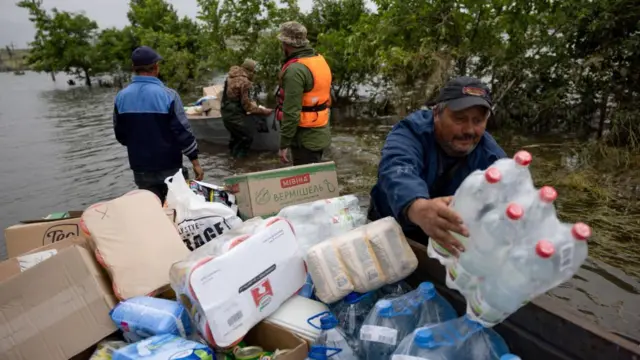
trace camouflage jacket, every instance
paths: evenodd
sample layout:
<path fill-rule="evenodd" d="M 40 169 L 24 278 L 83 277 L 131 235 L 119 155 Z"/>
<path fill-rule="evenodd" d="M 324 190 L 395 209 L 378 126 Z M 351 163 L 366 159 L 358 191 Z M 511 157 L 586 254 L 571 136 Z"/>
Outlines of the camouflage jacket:
<path fill-rule="evenodd" d="M 229 71 L 227 81 L 227 89 L 226 93 L 228 102 L 236 102 L 240 101 L 242 107 L 246 113 L 261 115 L 266 115 L 271 114 L 269 110 L 259 108 L 255 102 L 250 99 L 249 94 L 251 88 L 253 84 L 250 79 L 251 75 L 247 70 L 239 66 L 232 66 Z"/>

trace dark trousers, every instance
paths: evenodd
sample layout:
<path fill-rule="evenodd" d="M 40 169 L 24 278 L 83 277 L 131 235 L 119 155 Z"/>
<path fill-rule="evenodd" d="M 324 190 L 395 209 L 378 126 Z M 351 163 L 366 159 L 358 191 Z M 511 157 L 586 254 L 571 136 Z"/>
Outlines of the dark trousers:
<path fill-rule="evenodd" d="M 239 156 L 243 156 L 247 154 L 250 148 L 253 141 L 253 137 L 249 130 L 242 124 L 236 122 L 230 121 L 223 121 L 224 125 L 227 130 L 230 134 L 230 138 L 228 146 L 230 151 L 231 155 L 235 157 Z"/>
<path fill-rule="evenodd" d="M 158 196 L 164 205 L 168 191 L 168 187 L 165 183 L 165 179 L 176 174 L 180 169 L 179 168 L 175 169 L 153 172 L 140 172 L 134 171 L 134 180 L 139 189 L 148 190 L 152 192 Z"/>
<path fill-rule="evenodd" d="M 292 155 L 293 165 L 295 166 L 321 162 L 324 150 L 314 151 L 307 149 L 303 147 L 296 147 L 291 149 Z"/>

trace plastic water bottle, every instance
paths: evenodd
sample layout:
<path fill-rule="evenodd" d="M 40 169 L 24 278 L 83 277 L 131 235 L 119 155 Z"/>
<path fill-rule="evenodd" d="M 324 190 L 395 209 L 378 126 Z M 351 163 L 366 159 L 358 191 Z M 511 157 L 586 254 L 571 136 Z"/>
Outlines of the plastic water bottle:
<path fill-rule="evenodd" d="M 524 224 L 525 228 L 523 229 L 528 233 L 533 233 L 542 227 L 546 225 L 548 221 L 557 221 L 557 216 L 554 203 L 557 197 L 557 192 L 552 186 L 544 186 L 538 190 L 536 196 L 527 198 L 526 192 L 519 200 L 523 205 L 527 214 Z"/>
<path fill-rule="evenodd" d="M 422 282 L 415 290 L 399 298 L 395 301 L 400 301 L 404 299 L 409 302 L 414 309 L 417 316 L 417 320 L 416 327 L 421 327 L 428 326 L 448 321 L 458 317 L 456 312 L 448 301 L 438 294 L 432 282 Z"/>
<path fill-rule="evenodd" d="M 336 360 L 358 360 L 356 354 L 349 344 L 346 336 L 342 329 L 338 325 L 338 321 L 336 317 L 329 312 L 323 312 L 309 319 L 308 323 L 317 328 L 312 322 L 313 319 L 320 317 L 320 325 L 321 332 L 313 345 L 326 349 L 328 351 L 333 350 L 332 354 L 326 356 Z"/>
<path fill-rule="evenodd" d="M 447 267 L 447 276 L 446 280 L 447 286 L 464 294 L 468 294 L 474 290 L 478 282 L 482 278 L 498 272 L 512 245 L 523 233 L 523 228 L 521 220 L 524 214 L 523 208 L 519 204 L 511 203 L 504 209 L 499 207 L 492 210 L 482 217 L 480 223 L 476 224 L 470 228 L 471 240 L 466 247 L 466 251 L 461 253 L 455 265 Z"/>
<path fill-rule="evenodd" d="M 316 345 L 312 345 L 309 350 L 307 359 L 312 360 L 327 360 L 337 354 L 340 353 L 341 349 L 331 348 Z"/>
<path fill-rule="evenodd" d="M 357 355 L 359 352 L 359 342 L 357 339 L 360 329 L 367 316 L 375 304 L 376 298 L 375 292 L 371 292 L 364 294 L 353 292 L 345 297 L 340 306 L 336 307 L 335 313 L 341 327 L 345 332 L 348 342 Z"/>
<path fill-rule="evenodd" d="M 504 354 L 508 353 L 509 349 L 503 339 L 491 329 L 487 329 L 467 316 L 459 318 L 434 326 L 419 328 L 405 338 L 400 344 L 392 357 L 393 360 L 419 359 L 432 360 L 496 360 Z"/>
<path fill-rule="evenodd" d="M 405 281 L 401 281 L 396 283 L 392 284 L 385 285 L 378 290 L 378 297 L 381 298 L 390 299 L 399 297 L 413 290 Z"/>
<path fill-rule="evenodd" d="M 568 224 L 560 223 L 553 229 L 553 234 L 549 237 L 549 241 L 553 244 L 556 250 L 551 262 L 547 264 L 547 268 L 543 270 L 535 270 L 542 275 L 535 277 L 535 290 L 532 294 L 531 299 L 568 280 L 577 272 L 588 257 L 588 248 L 587 241 L 591 234 L 591 228 L 585 224 L 580 222 L 572 225 Z"/>
<path fill-rule="evenodd" d="M 395 350 L 399 342 L 407 335 L 415 329 L 416 317 L 413 308 L 400 298 L 389 300 L 379 300 L 366 319 L 360 330 L 360 349 L 363 359 L 370 360 L 387 359 Z"/>
<path fill-rule="evenodd" d="M 450 206 L 459 214 L 465 224 L 473 224 L 486 206 L 492 202 L 499 194 L 500 188 L 501 173 L 497 168 L 491 167 L 484 171 L 474 171 L 465 179 L 456 192 Z M 433 241 L 429 241 L 427 249 L 429 257 L 438 259 L 443 265 L 452 262 L 452 256 L 446 249 Z M 466 244 L 469 240 L 462 235 L 452 232 L 452 235 L 458 239 L 461 243 Z"/>
<path fill-rule="evenodd" d="M 488 327 L 495 325 L 514 312 L 530 299 L 531 294 L 535 292 L 535 281 L 541 279 L 548 279 L 554 276 L 554 268 L 551 259 L 555 251 L 554 245 L 549 241 L 540 239 L 535 246 L 535 252 L 531 249 L 522 248 L 522 256 L 515 254 L 509 257 L 505 262 L 500 273 L 487 278 L 480 284 L 467 304 L 468 309 L 467 313 L 472 315 L 475 320 Z"/>
<path fill-rule="evenodd" d="M 504 201 L 508 201 L 516 194 L 521 191 L 529 191 L 534 189 L 533 181 L 528 167 L 532 161 L 532 156 L 528 151 L 521 150 L 516 153 L 512 159 L 500 159 L 491 166 L 498 169 L 502 175 L 501 184 L 502 190 L 500 199 Z"/>
<path fill-rule="evenodd" d="M 521 358 L 519 356 L 509 353 L 500 357 L 500 360 L 521 360 Z"/>

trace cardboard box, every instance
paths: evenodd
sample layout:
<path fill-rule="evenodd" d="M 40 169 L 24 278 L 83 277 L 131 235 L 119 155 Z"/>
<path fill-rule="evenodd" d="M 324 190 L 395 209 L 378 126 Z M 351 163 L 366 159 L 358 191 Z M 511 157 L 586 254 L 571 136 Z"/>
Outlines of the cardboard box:
<path fill-rule="evenodd" d="M 283 208 L 287 206 L 340 196 L 339 193 L 335 162 L 326 162 L 245 174 L 229 177 L 224 180 L 226 186 L 230 187 L 235 196 L 241 218 L 248 219 L 257 216 L 267 217 L 275 215 Z"/>
<path fill-rule="evenodd" d="M 298 336 L 283 328 L 273 324 L 262 322 L 257 325 L 245 336 L 244 341 L 249 345 L 262 347 L 266 351 L 274 352 L 276 350 L 290 350 L 285 354 L 278 356 L 278 360 L 306 360 L 308 353 L 308 344 Z"/>
<path fill-rule="evenodd" d="M 108 313 L 116 303 L 109 279 L 86 247 L 74 244 L 75 240 L 70 239 L 64 242 L 51 245 L 61 248 L 54 256 L 23 272 L 16 273 L 15 262 L 13 275 L 5 271 L 0 283 L 0 356 L 4 360 L 48 359 L 53 360 L 67 360 L 82 352 L 117 330 Z M 6 271 L 10 265 L 2 264 Z M 10 258 L 9 263 L 15 260 Z"/>
<path fill-rule="evenodd" d="M 54 250 L 57 252 L 68 247 L 75 245 L 83 246 L 89 248 L 85 239 L 76 237 L 70 238 L 32 250 L 20 256 L 8 259 L 0 263 L 0 282 L 5 281 L 5 280 L 26 270 L 25 265 L 21 266 L 21 259 L 30 255 Z"/>
<path fill-rule="evenodd" d="M 8 258 L 12 258 L 41 247 L 67 238 L 80 236 L 79 222 L 83 211 L 67 211 L 69 217 L 61 219 L 43 219 L 27 220 L 23 221 L 19 224 L 11 226 L 4 230 Z"/>

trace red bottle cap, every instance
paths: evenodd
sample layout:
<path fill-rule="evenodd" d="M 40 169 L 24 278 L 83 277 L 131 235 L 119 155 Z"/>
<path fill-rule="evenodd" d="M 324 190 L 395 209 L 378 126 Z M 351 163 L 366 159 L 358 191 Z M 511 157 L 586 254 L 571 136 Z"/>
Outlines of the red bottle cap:
<path fill-rule="evenodd" d="M 522 150 L 517 152 L 514 156 L 514 161 L 515 159 L 516 163 L 522 166 L 528 166 L 532 161 L 532 156 L 528 151 Z"/>
<path fill-rule="evenodd" d="M 501 179 L 501 174 L 500 172 L 497 168 L 491 167 L 485 171 L 485 177 L 486 181 L 492 184 L 499 182 Z"/>
<path fill-rule="evenodd" d="M 549 258 L 554 254 L 555 250 L 553 243 L 547 240 L 541 240 L 537 242 L 536 247 L 536 251 L 537 255 L 543 258 Z"/>
<path fill-rule="evenodd" d="M 592 232 L 590 227 L 587 224 L 580 222 L 574 224 L 571 231 L 573 236 L 576 240 L 580 240 L 584 241 L 591 237 Z"/>
<path fill-rule="evenodd" d="M 511 203 L 507 206 L 506 213 L 507 217 L 508 217 L 512 220 L 519 220 L 524 214 L 524 209 L 519 205 L 515 203 Z"/>
<path fill-rule="evenodd" d="M 539 191 L 539 196 L 542 201 L 547 203 L 551 203 L 555 201 L 557 197 L 557 192 L 553 187 L 549 186 L 543 186 Z"/>

